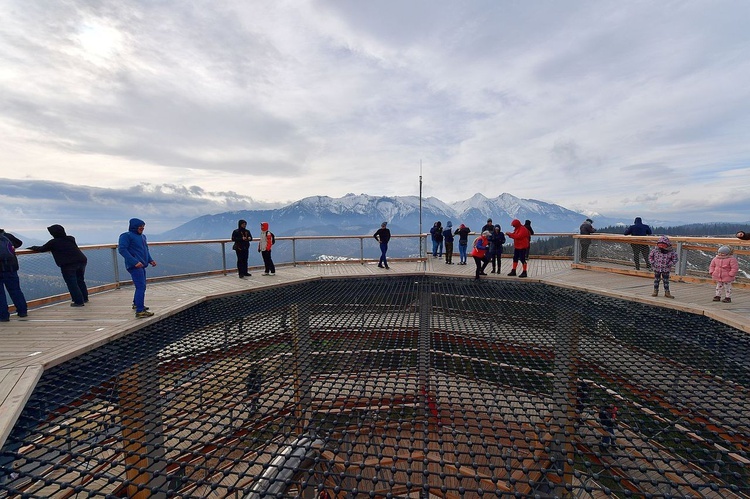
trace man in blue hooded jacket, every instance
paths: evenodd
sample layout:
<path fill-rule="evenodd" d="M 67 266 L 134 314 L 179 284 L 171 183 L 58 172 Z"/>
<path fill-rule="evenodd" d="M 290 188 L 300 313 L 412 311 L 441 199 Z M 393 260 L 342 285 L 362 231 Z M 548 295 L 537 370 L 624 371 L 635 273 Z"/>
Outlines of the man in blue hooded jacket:
<path fill-rule="evenodd" d="M 129 220 L 129 230 L 119 236 L 118 251 L 124 258 L 126 269 L 130 273 L 135 289 L 133 303 L 136 318 L 144 318 L 154 316 L 153 312 L 148 311 L 148 307 L 145 307 L 146 277 L 146 268 L 149 264 L 156 267 L 156 263 L 151 256 L 149 252 L 146 237 L 143 233 L 145 226 L 145 221 L 135 218 Z"/>
<path fill-rule="evenodd" d="M 647 236 L 652 235 L 652 231 L 649 225 L 643 224 L 641 217 L 636 217 L 634 220 L 634 224 L 630 226 L 624 231 L 624 235 L 641 236 Z M 647 269 L 651 268 L 648 257 L 649 253 L 649 247 L 645 244 L 631 244 L 634 260 L 636 270 L 640 270 L 640 257 L 642 254 L 644 261 L 645 259 Z"/>

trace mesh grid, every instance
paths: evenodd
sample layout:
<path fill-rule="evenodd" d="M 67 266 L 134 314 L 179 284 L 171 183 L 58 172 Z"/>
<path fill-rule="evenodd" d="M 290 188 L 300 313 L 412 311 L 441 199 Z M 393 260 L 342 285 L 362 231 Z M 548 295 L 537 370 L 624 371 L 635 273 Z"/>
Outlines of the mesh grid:
<path fill-rule="evenodd" d="M 44 374 L 1 453 L 0 496 L 53 497 L 162 495 L 188 497 L 404 497 L 557 496 L 748 497 L 750 344 L 747 334 L 702 316 L 532 283 L 404 276 L 393 278 L 326 279 L 207 301 L 54 368 Z M 615 406 L 613 439 L 605 423 Z"/>

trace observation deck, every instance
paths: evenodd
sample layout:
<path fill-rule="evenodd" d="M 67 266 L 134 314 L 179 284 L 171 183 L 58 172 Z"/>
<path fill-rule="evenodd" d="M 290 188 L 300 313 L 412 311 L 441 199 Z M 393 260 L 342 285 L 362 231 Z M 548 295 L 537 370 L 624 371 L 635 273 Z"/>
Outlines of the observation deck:
<path fill-rule="evenodd" d="M 157 315 L 149 319 L 133 319 L 130 285 L 103 285 L 82 310 L 47 296 L 24 318 L 0 326 L 0 497 L 69 497 L 77 495 L 123 497 L 408 497 L 559 496 L 750 497 L 750 290 L 741 278 L 729 303 L 711 302 L 715 289 L 704 274 L 683 270 L 672 275 L 673 300 L 651 296 L 654 276 L 632 270 L 632 262 L 615 261 L 610 251 L 589 251 L 589 263 L 580 263 L 577 237 L 573 258 L 531 259 L 528 278 L 506 277 L 511 261 L 503 258 L 501 272 L 474 280 L 474 265 L 447 265 L 440 259 L 394 260 L 387 271 L 365 257 L 350 262 L 277 264 L 276 276 L 264 276 L 254 267 L 252 277 L 241 280 L 226 267 L 196 276 L 173 275 L 149 284 L 146 302 Z M 744 255 L 736 240 L 685 240 L 685 261 L 695 263 L 704 246 L 732 243 Z M 611 443 L 599 412 L 617 406 L 615 433 Z M 620 238 L 603 236 L 598 245 L 617 244 Z"/>

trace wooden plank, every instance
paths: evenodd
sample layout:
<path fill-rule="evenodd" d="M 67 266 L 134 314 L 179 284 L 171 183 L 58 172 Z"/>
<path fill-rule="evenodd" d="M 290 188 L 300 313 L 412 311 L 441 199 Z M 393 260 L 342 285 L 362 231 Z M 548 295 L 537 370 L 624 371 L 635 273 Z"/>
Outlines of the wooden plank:
<path fill-rule="evenodd" d="M 0 448 L 4 444 L 11 431 L 42 374 L 43 370 L 40 366 L 33 366 L 24 368 L 7 370 L 0 385 L 0 430 Z"/>

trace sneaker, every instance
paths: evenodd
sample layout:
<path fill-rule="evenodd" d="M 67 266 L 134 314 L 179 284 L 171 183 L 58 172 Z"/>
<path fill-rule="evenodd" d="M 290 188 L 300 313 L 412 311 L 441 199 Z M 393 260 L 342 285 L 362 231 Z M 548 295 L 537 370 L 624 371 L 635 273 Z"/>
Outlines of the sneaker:
<path fill-rule="evenodd" d="M 713 299 L 714 302 L 718 302 L 722 300 L 721 299 L 720 296 L 714 296 Z"/>
<path fill-rule="evenodd" d="M 135 317 L 138 318 L 145 318 L 149 317 L 154 316 L 154 313 L 146 310 L 140 312 L 136 312 Z"/>
<path fill-rule="evenodd" d="M 83 307 L 84 305 L 83 303 L 77 304 L 79 303 L 71 303 L 70 306 L 73 307 Z"/>
<path fill-rule="evenodd" d="M 379 263 L 378 266 L 378 268 L 384 268 L 382 264 Z"/>
<path fill-rule="evenodd" d="M 246 277 L 244 275 L 240 275 L 239 278 L 239 279 L 243 279 Z"/>
<path fill-rule="evenodd" d="M 271 276 L 275 276 L 276 275 L 275 272 L 271 272 L 270 274 Z"/>
<path fill-rule="evenodd" d="M 267 272 L 265 272 L 261 275 L 265 276 L 269 276 L 270 274 Z"/>
<path fill-rule="evenodd" d="M 727 297 L 723 299 L 722 302 L 727 303 L 731 303 L 731 298 L 729 297 Z"/>
<path fill-rule="evenodd" d="M 387 264 L 383 267 L 385 267 L 385 269 L 389 269 L 389 266 Z"/>
<path fill-rule="evenodd" d="M 132 304 L 132 309 L 135 310 L 137 308 L 135 304 Z M 144 307 L 144 310 L 149 310 L 149 307 Z"/>
<path fill-rule="evenodd" d="M 28 313 L 24 312 L 25 313 L 17 313 L 18 317 L 23 318 L 28 316 Z"/>
<path fill-rule="evenodd" d="M 516 275 L 516 270 L 514 269 L 512 269 L 511 272 L 508 273 L 507 276 L 516 276 L 517 274 Z"/>
<path fill-rule="evenodd" d="M 527 273 L 526 271 L 522 271 L 522 273 L 517 277 L 521 278 L 525 278 L 527 277 Z"/>

